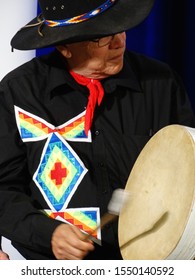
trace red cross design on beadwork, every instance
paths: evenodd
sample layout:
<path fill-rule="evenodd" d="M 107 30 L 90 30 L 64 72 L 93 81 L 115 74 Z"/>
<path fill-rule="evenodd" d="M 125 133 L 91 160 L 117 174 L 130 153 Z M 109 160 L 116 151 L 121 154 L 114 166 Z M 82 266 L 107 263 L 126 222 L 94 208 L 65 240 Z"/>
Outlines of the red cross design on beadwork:
<path fill-rule="evenodd" d="M 55 181 L 56 186 L 60 187 L 64 181 L 68 174 L 68 172 L 67 168 L 64 167 L 60 161 L 57 161 L 54 165 L 54 166 L 51 171 L 50 176 L 51 174 L 51 179 Z"/>

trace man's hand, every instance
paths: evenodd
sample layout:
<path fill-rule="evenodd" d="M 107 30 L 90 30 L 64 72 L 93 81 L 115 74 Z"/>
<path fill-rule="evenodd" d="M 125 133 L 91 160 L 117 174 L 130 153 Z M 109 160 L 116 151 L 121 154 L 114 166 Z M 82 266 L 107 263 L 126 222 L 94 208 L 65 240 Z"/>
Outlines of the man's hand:
<path fill-rule="evenodd" d="M 4 252 L 1 250 L 0 251 L 0 260 L 9 260 L 9 256 Z"/>
<path fill-rule="evenodd" d="M 55 230 L 52 237 L 51 243 L 52 247 L 52 250 L 56 258 L 60 260 L 80 260 L 84 258 L 89 252 L 94 250 L 94 247 L 93 242 L 85 238 L 85 235 L 75 226 L 70 225 L 66 224 L 60 224 Z"/>

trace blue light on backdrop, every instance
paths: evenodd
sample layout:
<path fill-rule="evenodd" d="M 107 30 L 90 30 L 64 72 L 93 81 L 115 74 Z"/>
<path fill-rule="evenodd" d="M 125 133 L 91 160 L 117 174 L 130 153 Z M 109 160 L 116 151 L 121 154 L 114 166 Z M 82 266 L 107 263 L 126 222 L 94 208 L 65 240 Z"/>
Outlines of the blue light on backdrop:
<path fill-rule="evenodd" d="M 147 55 L 168 63 L 174 69 L 179 73 L 182 78 L 186 88 L 194 110 L 195 112 L 195 81 L 194 77 L 195 71 L 195 17 L 194 19 L 195 4 L 195 0 L 156 0 L 152 11 L 148 18 L 141 24 L 135 28 L 127 32 L 127 48 Z"/>

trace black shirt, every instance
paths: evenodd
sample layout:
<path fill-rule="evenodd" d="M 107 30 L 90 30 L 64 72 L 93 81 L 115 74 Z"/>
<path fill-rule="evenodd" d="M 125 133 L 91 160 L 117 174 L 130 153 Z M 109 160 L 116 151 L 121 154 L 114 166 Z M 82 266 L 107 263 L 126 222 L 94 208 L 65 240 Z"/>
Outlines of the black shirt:
<path fill-rule="evenodd" d="M 113 190 L 117 188 L 124 188 L 131 169 L 138 155 L 151 136 L 160 129 L 171 124 L 178 124 L 195 127 L 194 117 L 184 88 L 176 73 L 167 65 L 158 61 L 130 52 L 125 53 L 124 66 L 121 72 L 102 81 L 105 93 L 101 106 L 96 108 L 92 127 L 88 138 L 83 132 L 81 119 L 84 115 L 88 99 L 88 90 L 75 82 L 66 69 L 63 59 L 59 52 L 55 51 L 49 55 L 37 58 L 21 66 L 7 75 L 0 83 L 0 234 L 12 240 L 13 244 L 26 259 L 55 259 L 51 250 L 51 237 L 54 230 L 62 222 L 44 215 L 42 209 L 49 209 L 49 214 L 58 212 L 67 213 L 74 219 L 64 219 L 71 223 L 76 220 L 78 212 L 85 217 L 93 222 L 98 222 L 98 218 L 105 213 Z M 108 225 L 101 231 L 102 246 L 97 245 L 97 249 L 86 258 L 93 259 L 121 259 L 120 252 L 118 247 L 117 222 Z"/>

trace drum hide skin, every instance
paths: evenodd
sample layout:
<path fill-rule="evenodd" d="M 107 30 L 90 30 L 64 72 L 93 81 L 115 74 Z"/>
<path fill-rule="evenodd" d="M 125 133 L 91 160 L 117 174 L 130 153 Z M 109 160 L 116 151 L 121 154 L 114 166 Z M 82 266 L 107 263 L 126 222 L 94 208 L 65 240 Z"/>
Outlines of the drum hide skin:
<path fill-rule="evenodd" d="M 119 218 L 119 243 L 123 259 L 128 260 L 151 260 L 174 259 L 192 259 L 195 255 L 195 211 L 194 207 L 195 193 L 195 147 L 194 140 L 195 130 L 179 125 L 171 125 L 162 129 L 153 136 L 146 145 L 140 154 L 131 172 L 124 191 L 129 193 L 130 200 L 121 211 Z"/>

